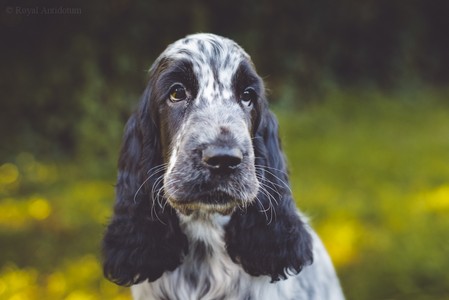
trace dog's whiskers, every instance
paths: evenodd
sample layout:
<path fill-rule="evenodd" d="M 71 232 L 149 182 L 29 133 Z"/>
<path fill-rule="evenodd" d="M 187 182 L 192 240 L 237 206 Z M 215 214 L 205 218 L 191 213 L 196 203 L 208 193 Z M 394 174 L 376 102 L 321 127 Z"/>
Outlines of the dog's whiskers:
<path fill-rule="evenodd" d="M 266 188 L 267 187 L 265 183 L 261 183 L 260 188 L 260 192 L 264 195 L 265 195 L 268 200 L 268 208 L 265 208 L 263 204 L 259 198 L 257 196 L 257 199 L 259 203 L 262 208 L 261 212 L 265 213 L 268 224 L 272 223 L 273 217 L 276 219 L 276 211 L 273 204 L 273 200 L 278 206 L 278 203 L 275 198 Z M 268 219 L 267 212 L 270 211 L 270 219 Z"/>
<path fill-rule="evenodd" d="M 275 174 L 274 172 L 280 172 L 286 175 L 288 175 L 287 173 L 282 171 L 275 168 L 262 165 L 255 165 L 256 168 L 267 173 L 279 181 L 279 182 L 283 184 L 281 185 L 275 182 L 271 182 L 272 184 L 277 186 L 281 188 L 287 188 L 290 193 L 293 194 L 289 184 L 284 180 Z M 269 170 L 269 169 L 273 170 L 273 172 Z"/>

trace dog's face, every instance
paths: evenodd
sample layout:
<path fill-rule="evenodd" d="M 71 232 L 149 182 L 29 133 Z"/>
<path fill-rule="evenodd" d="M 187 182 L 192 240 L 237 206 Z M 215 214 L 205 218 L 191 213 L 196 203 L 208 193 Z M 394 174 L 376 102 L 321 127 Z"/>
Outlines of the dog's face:
<path fill-rule="evenodd" d="M 255 199 L 259 188 L 259 184 L 256 174 L 255 160 L 252 140 L 257 122 L 260 100 L 264 94 L 263 83 L 256 73 L 248 55 L 233 41 L 215 36 L 195 35 L 178 41 L 167 48 L 158 59 L 151 70 L 151 78 L 155 99 L 151 99 L 159 116 L 162 151 L 166 170 L 163 181 L 164 192 L 169 204 L 182 213 L 189 214 L 194 211 L 218 212 L 224 214 L 229 214 L 237 207 L 245 207 Z"/>

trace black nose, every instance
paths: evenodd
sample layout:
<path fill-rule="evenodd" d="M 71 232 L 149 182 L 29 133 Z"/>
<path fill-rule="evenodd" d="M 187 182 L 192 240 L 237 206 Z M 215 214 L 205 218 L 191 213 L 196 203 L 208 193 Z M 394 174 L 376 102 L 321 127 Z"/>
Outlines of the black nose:
<path fill-rule="evenodd" d="M 202 159 L 205 164 L 209 167 L 213 169 L 224 171 L 233 169 L 237 167 L 242 161 L 243 157 L 242 152 L 238 148 L 228 147 L 213 146 L 209 146 L 203 150 L 202 155 Z"/>

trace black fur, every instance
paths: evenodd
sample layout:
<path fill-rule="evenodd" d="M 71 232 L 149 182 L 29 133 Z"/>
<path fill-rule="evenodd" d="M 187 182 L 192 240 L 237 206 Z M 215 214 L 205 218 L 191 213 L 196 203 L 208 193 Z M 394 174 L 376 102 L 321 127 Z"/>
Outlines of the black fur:
<path fill-rule="evenodd" d="M 288 184 L 287 172 L 278 134 L 278 126 L 274 115 L 266 109 L 262 113 L 262 119 L 254 140 L 254 147 L 259 174 L 259 178 L 262 178 L 262 184 L 271 196 L 268 196 L 266 192 L 259 192 L 258 197 L 260 202 L 256 202 L 245 211 L 240 213 L 236 211 L 227 227 L 227 233 L 226 237 L 228 253 L 234 261 L 241 264 L 247 273 L 254 276 L 266 275 L 271 276 L 273 282 L 287 278 L 287 274 L 298 274 L 304 266 L 311 264 L 313 260 L 312 247 L 312 240 L 304 222 L 299 217 L 296 210 Z M 271 202 L 273 211 L 261 212 L 269 207 Z"/>
<path fill-rule="evenodd" d="M 148 171 L 162 164 L 162 156 L 158 126 L 150 114 L 149 107 L 151 95 L 150 85 L 143 96 L 139 110 L 131 116 L 126 125 L 119 161 L 119 171 L 116 192 L 116 200 L 113 219 L 108 227 L 103 240 L 104 273 L 107 278 L 120 285 L 131 285 L 147 280 L 153 281 L 157 279 L 167 270 L 174 270 L 181 262 L 182 255 L 187 252 L 187 238 L 181 231 L 176 213 L 169 207 L 163 210 L 157 204 L 162 199 L 158 199 L 157 190 L 161 187 L 152 188 L 158 176 L 151 177 L 139 191 L 140 184 L 147 179 Z"/>

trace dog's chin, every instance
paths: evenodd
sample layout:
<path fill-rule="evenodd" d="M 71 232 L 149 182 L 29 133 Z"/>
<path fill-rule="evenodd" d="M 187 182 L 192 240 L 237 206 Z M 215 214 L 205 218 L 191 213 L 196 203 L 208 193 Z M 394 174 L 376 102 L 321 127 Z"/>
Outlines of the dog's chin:
<path fill-rule="evenodd" d="M 177 199 L 170 197 L 168 199 L 168 203 L 180 213 L 186 215 L 190 215 L 195 212 L 199 212 L 209 214 L 218 213 L 222 215 L 229 215 L 233 213 L 236 208 L 246 206 L 239 200 L 237 200 L 231 196 L 223 193 L 205 193 L 205 194 L 190 196 L 186 199 L 196 199 L 194 200 L 189 200 L 189 201 Z"/>
<path fill-rule="evenodd" d="M 194 202 L 190 203 L 169 203 L 180 213 L 188 216 L 198 212 L 204 214 L 213 214 L 217 213 L 223 215 L 229 215 L 233 213 L 237 207 L 237 205 L 230 204 L 226 205 L 220 204 L 207 204 L 199 202 Z"/>

